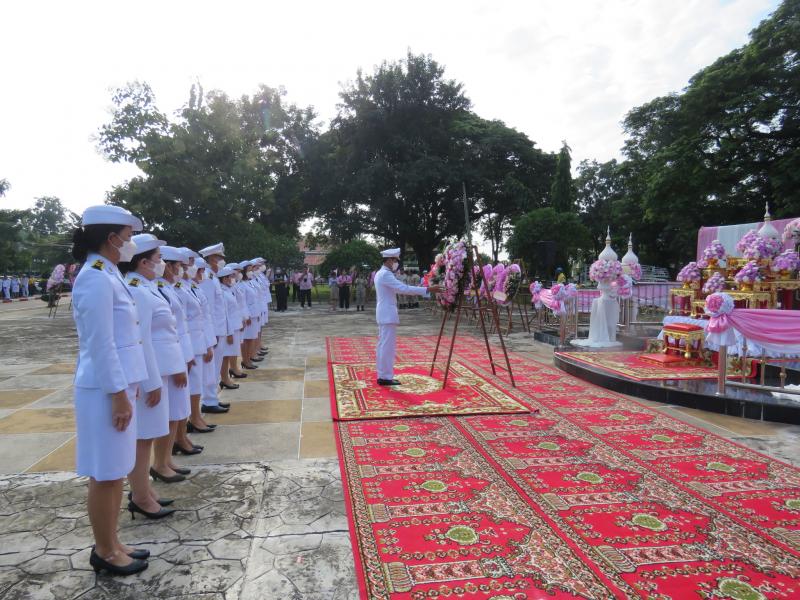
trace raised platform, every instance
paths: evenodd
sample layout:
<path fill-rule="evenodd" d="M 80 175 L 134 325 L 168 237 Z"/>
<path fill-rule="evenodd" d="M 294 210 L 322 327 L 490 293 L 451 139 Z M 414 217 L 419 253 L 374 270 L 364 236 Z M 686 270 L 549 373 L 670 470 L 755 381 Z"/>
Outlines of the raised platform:
<path fill-rule="evenodd" d="M 680 379 L 649 379 L 612 371 L 608 369 L 557 351 L 554 355 L 554 364 L 563 371 L 597 385 L 617 392 L 657 402 L 699 409 L 734 416 L 793 424 L 800 424 L 800 396 L 797 401 L 778 398 L 767 392 L 728 387 L 724 396 L 717 396 L 717 380 L 712 378 Z M 768 367 L 766 375 L 766 385 L 777 385 L 777 369 Z M 800 383 L 800 370 L 787 369 L 787 383 Z M 579 352 L 570 352 L 573 356 Z"/>

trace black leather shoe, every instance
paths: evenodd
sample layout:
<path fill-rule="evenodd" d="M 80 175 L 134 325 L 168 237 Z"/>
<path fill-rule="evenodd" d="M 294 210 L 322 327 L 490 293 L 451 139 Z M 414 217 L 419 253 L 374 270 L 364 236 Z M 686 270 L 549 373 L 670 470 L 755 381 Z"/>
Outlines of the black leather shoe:
<path fill-rule="evenodd" d="M 401 382 L 395 379 L 389 380 L 382 379 L 378 379 L 376 384 L 383 386 L 395 386 L 402 385 Z"/>
<path fill-rule="evenodd" d="M 236 379 L 240 379 L 247 378 L 249 374 L 243 373 L 236 374 L 233 370 L 229 370 L 229 372 L 230 376 Z"/>
<path fill-rule="evenodd" d="M 173 504 L 175 500 L 171 499 L 159 498 L 158 503 L 163 507 L 169 506 Z M 132 492 L 128 492 L 128 500 L 132 502 Z M 140 557 L 135 557 L 131 556 L 134 558 L 142 558 Z M 148 552 L 148 556 L 149 556 L 149 550 Z"/>
<path fill-rule="evenodd" d="M 175 455 L 179 454 L 188 455 L 194 455 L 202 453 L 202 447 L 200 448 L 194 446 L 190 449 L 186 449 L 177 444 L 173 444 L 172 454 Z"/>
<path fill-rule="evenodd" d="M 92 550 L 89 563 L 97 574 L 104 569 L 108 574 L 113 575 L 126 576 L 138 573 L 145 570 L 148 566 L 147 562 L 143 560 L 135 559 L 129 564 L 125 566 L 117 566 L 103 559 L 97 554 L 95 550 Z"/>
<path fill-rule="evenodd" d="M 173 470 L 180 475 L 185 476 L 190 474 L 191 473 L 191 469 L 187 468 L 174 467 Z"/>
<path fill-rule="evenodd" d="M 256 353 L 260 356 L 265 356 L 269 354 L 269 351 L 262 350 Z"/>
<path fill-rule="evenodd" d="M 158 472 L 153 468 L 151 467 L 149 471 L 150 476 L 152 477 L 154 481 L 161 481 L 165 483 L 173 483 L 180 482 L 185 480 L 185 476 L 179 473 L 173 476 L 165 476 Z"/>
<path fill-rule="evenodd" d="M 187 422 L 187 433 L 209 433 L 215 431 L 216 426 L 212 427 L 210 426 L 207 428 L 199 428 L 191 424 L 191 422 Z"/>
<path fill-rule="evenodd" d="M 227 413 L 228 409 L 220 406 L 206 405 L 201 406 L 201 412 L 204 413 L 218 414 Z"/>
<path fill-rule="evenodd" d="M 265 359 L 264 358 L 263 356 L 259 356 L 261 357 L 252 358 L 251 361 L 252 362 L 261 362 Z"/>
<path fill-rule="evenodd" d="M 141 560 L 145 560 L 149 558 L 151 554 L 149 550 L 143 549 L 136 549 L 127 554 L 130 558 Z"/>
<path fill-rule="evenodd" d="M 242 363 L 242 368 L 249 370 L 254 370 L 258 368 L 257 366 L 250 364 Z"/>
<path fill-rule="evenodd" d="M 219 402 L 219 406 L 225 409 L 229 409 L 230 407 L 230 403 L 226 402 Z"/>
<path fill-rule="evenodd" d="M 219 385 L 220 389 L 224 389 L 233 390 L 238 389 L 240 386 L 237 384 L 233 384 L 231 385 L 224 382 L 220 382 Z"/>
<path fill-rule="evenodd" d="M 137 513 L 141 514 L 150 519 L 154 519 L 155 520 L 164 518 L 174 513 L 176 509 L 160 507 L 158 511 L 154 512 L 150 512 L 146 511 L 137 505 L 131 500 L 128 505 L 128 509 L 131 514 L 132 521 L 135 519 L 135 514 Z"/>

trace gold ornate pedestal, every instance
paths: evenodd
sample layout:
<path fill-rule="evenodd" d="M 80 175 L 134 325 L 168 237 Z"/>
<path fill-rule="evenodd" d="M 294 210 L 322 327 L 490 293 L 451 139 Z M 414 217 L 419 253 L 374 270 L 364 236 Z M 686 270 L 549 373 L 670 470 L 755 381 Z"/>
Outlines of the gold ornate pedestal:
<path fill-rule="evenodd" d="M 683 354 L 685 359 L 690 360 L 695 353 L 698 360 L 702 357 L 703 345 L 705 332 L 702 328 L 695 331 L 680 331 L 670 330 L 668 326 L 663 329 L 663 335 L 665 344 L 664 353 L 668 354 L 671 350 L 680 352 L 680 341 L 684 341 L 684 349 Z M 669 343 L 669 338 L 673 339 L 675 343 L 674 346 Z"/>

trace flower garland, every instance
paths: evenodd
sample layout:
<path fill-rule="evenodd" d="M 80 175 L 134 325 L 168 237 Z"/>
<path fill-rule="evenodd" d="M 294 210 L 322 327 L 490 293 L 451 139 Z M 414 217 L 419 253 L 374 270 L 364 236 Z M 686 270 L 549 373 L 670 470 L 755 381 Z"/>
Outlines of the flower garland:
<path fill-rule="evenodd" d="M 623 274 L 622 265 L 618 260 L 611 261 L 602 259 L 598 259 L 590 266 L 589 275 L 591 280 L 599 283 L 604 282 L 608 282 L 616 280 Z"/>
<path fill-rule="evenodd" d="M 46 287 L 46 291 L 59 286 L 63 283 L 66 270 L 64 264 L 57 264 L 47 282 Z"/>
<path fill-rule="evenodd" d="M 444 256 L 444 279 L 442 283 L 444 290 L 438 297 L 440 304 L 444 307 L 453 307 L 459 294 L 464 288 L 466 270 L 464 264 L 467 254 L 467 246 L 463 239 L 449 246 L 445 249 Z"/>
<path fill-rule="evenodd" d="M 630 299 L 633 295 L 633 278 L 627 274 L 622 274 L 612 285 L 616 288 L 618 296 L 623 299 Z"/>
<path fill-rule="evenodd" d="M 791 240 L 796 244 L 800 242 L 800 218 L 797 218 L 788 223 L 785 227 L 782 236 L 782 241 L 785 243 Z"/>
<path fill-rule="evenodd" d="M 702 275 L 697 262 L 692 261 L 683 267 L 677 276 L 677 280 L 685 283 L 690 282 L 696 282 L 702 280 Z"/>
<path fill-rule="evenodd" d="M 506 295 L 507 302 L 510 302 L 517 294 L 521 284 L 522 278 L 521 269 L 518 264 L 511 264 L 506 270 L 503 290 Z"/>
<path fill-rule="evenodd" d="M 543 287 L 540 281 L 535 281 L 530 285 L 529 290 L 531 294 L 531 302 L 537 309 L 541 307 L 540 293 Z"/>
<path fill-rule="evenodd" d="M 707 294 L 711 294 L 720 292 L 724 290 L 726 284 L 725 279 L 719 272 L 715 272 L 708 280 L 703 286 L 702 291 Z"/>
<path fill-rule="evenodd" d="M 757 236 L 745 250 L 742 255 L 744 259 L 751 260 L 770 259 L 776 256 L 782 250 L 782 245 L 779 240 L 772 238 Z"/>
<path fill-rule="evenodd" d="M 746 251 L 751 245 L 755 240 L 755 239 L 759 237 L 756 229 L 751 229 L 737 242 L 736 247 L 739 256 L 743 256 Z"/>
<path fill-rule="evenodd" d="M 635 281 L 641 280 L 642 276 L 642 266 L 638 263 L 623 263 L 623 271 L 628 275 Z"/>
<path fill-rule="evenodd" d="M 726 252 L 724 247 L 719 240 L 713 240 L 703 251 L 703 258 L 707 261 L 713 259 L 720 260 L 724 260 L 726 257 Z"/>
<path fill-rule="evenodd" d="M 428 272 L 423 279 L 423 283 L 426 287 L 432 285 L 437 285 L 441 284 L 445 276 L 445 260 L 443 254 L 437 254 Z"/>
<path fill-rule="evenodd" d="M 800 257 L 797 252 L 790 250 L 785 250 L 774 259 L 770 268 L 773 272 L 788 271 L 795 271 L 800 263 Z"/>
<path fill-rule="evenodd" d="M 761 278 L 758 266 L 755 260 L 751 260 L 735 274 L 734 278 L 737 283 L 750 284 L 761 281 Z"/>
<path fill-rule="evenodd" d="M 718 292 L 712 294 L 706 298 L 704 312 L 714 318 L 716 318 L 730 313 L 734 308 L 734 302 L 731 296 L 725 293 Z"/>

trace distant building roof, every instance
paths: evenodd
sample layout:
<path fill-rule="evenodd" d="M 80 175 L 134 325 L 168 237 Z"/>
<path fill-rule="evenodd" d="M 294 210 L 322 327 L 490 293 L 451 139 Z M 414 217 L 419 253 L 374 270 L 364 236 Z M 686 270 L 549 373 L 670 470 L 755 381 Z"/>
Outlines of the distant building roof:
<path fill-rule="evenodd" d="M 304 263 L 312 267 L 318 266 L 322 264 L 328 254 L 331 250 L 331 248 L 324 246 L 317 246 L 313 248 L 308 247 L 304 239 L 301 239 L 298 243 L 298 250 L 304 254 Z"/>

